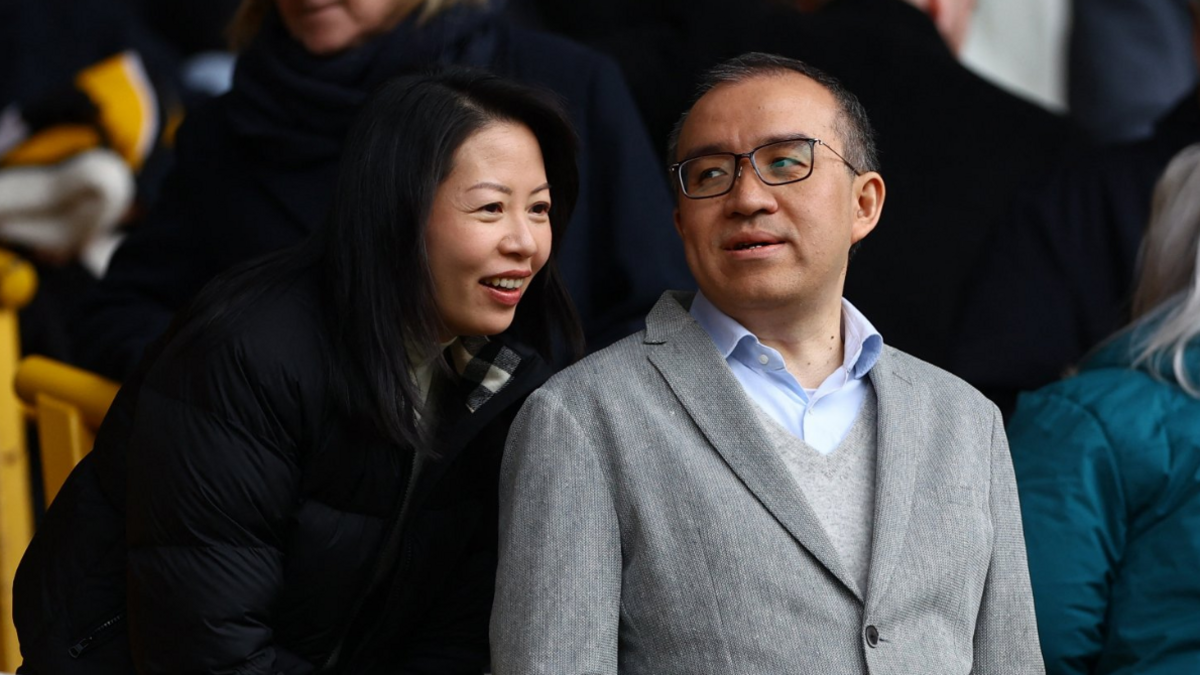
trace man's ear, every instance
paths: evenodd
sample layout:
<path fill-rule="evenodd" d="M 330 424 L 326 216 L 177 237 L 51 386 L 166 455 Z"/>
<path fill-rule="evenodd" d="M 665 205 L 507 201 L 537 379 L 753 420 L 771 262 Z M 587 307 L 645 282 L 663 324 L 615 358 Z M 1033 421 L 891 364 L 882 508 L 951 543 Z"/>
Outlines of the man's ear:
<path fill-rule="evenodd" d="M 677 205 L 673 211 L 673 220 L 674 226 L 678 235 L 683 239 L 683 232 L 682 225 L 680 219 L 680 211 Z"/>
<path fill-rule="evenodd" d="M 857 243 L 867 236 L 875 227 L 882 213 L 886 192 L 884 180 L 880 174 L 872 170 L 857 177 L 854 182 L 855 214 L 854 223 L 852 229 L 852 243 Z"/>

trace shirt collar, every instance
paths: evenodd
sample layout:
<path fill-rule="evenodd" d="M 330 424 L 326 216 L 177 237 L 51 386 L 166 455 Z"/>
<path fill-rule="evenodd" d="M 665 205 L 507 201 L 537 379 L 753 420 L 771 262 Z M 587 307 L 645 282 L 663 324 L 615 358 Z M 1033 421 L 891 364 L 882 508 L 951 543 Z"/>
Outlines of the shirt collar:
<path fill-rule="evenodd" d="M 690 313 L 697 322 L 711 338 L 723 358 L 728 359 L 742 339 L 748 336 L 757 340 L 746 328 L 714 306 L 701 292 L 697 292 L 690 309 Z"/>
<path fill-rule="evenodd" d="M 845 337 L 845 356 L 843 365 L 853 378 L 860 379 L 868 373 L 878 360 L 882 351 L 883 343 L 882 336 L 862 313 L 843 297 L 842 302 L 843 312 L 842 312 Z"/>
<path fill-rule="evenodd" d="M 847 300 L 842 298 L 842 313 L 844 332 L 844 357 L 843 366 L 848 374 L 855 379 L 860 379 L 867 374 L 877 361 L 882 351 L 883 341 L 880 334 L 863 314 Z M 728 360 L 740 343 L 748 338 L 757 343 L 758 339 L 746 328 L 712 304 L 701 292 L 697 292 L 691 306 L 690 313 L 703 330 L 708 334 L 724 359 Z"/>

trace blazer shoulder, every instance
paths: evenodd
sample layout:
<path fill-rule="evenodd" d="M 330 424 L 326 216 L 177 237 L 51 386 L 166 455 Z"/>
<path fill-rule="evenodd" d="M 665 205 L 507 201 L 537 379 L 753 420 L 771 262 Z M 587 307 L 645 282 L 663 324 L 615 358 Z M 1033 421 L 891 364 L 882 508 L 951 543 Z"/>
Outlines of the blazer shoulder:
<path fill-rule="evenodd" d="M 630 335 L 558 372 L 541 387 L 538 393 L 547 394 L 560 399 L 602 405 L 606 399 L 618 392 L 629 394 L 643 389 L 648 379 L 656 377 L 654 368 L 648 359 L 644 342 L 645 334 L 643 330 Z"/>
<path fill-rule="evenodd" d="M 970 413 L 991 415 L 998 412 L 996 406 L 974 387 L 957 376 L 936 366 L 895 348 L 885 345 L 881 360 L 875 367 L 883 366 L 887 370 L 912 385 L 924 391 L 929 400 Z"/>

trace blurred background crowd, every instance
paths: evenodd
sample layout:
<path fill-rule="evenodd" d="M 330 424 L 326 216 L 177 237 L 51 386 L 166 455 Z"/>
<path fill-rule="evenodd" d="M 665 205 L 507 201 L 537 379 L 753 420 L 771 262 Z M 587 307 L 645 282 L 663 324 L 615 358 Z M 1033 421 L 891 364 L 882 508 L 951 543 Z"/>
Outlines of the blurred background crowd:
<path fill-rule="evenodd" d="M 298 27 L 309 0 L 8 0 L 0 5 L 0 244 L 36 264 L 42 287 L 20 318 L 22 348 L 123 381 L 174 316 L 215 275 L 237 263 L 298 242 L 326 217 L 341 143 L 359 104 L 387 78 L 436 63 L 481 66 L 560 94 L 581 138 L 581 195 L 559 260 L 593 350 L 632 332 L 664 289 L 694 287 L 673 231 L 665 149 L 668 135 L 702 70 L 739 53 L 762 50 L 804 60 L 835 76 L 861 99 L 877 129 L 888 199 L 880 225 L 851 261 L 845 293 L 891 344 L 965 378 L 1012 416 L 1019 394 L 1051 385 L 1083 364 L 1073 389 L 1025 396 L 1011 428 L 1044 652 L 1050 673 L 1200 673 L 1200 407 L 1200 342 L 1184 340 L 1167 365 L 1122 360 L 1107 338 L 1129 323 L 1156 326 L 1173 294 L 1134 301 L 1139 275 L 1174 255 L 1188 257 L 1194 279 L 1200 196 L 1196 152 L 1179 154 L 1200 139 L 1200 8 L 1189 0 L 549 0 L 341 0 L 363 10 L 360 34 L 314 36 Z M 1082 379 L 1102 368 L 1153 373 L 1168 391 L 1131 389 L 1127 380 Z M 1183 232 L 1159 258 L 1138 253 L 1153 212 L 1159 228 Z M 1173 318 L 1185 339 L 1200 333 L 1200 310 Z M 1154 188 L 1177 154 L 1176 176 Z M 1096 392 L 1125 391 L 1125 398 L 1102 400 Z"/>

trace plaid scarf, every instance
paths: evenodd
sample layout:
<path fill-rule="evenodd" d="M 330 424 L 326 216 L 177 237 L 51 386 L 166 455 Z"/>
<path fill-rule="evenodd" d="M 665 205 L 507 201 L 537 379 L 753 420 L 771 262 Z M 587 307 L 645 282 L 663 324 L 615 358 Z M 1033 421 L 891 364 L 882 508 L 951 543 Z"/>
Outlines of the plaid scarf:
<path fill-rule="evenodd" d="M 485 404 L 490 398 L 504 389 L 510 382 L 513 374 L 521 362 L 521 358 L 516 352 L 499 342 L 494 342 L 485 337 L 472 336 L 459 339 L 447 348 L 452 363 L 469 390 L 466 396 L 466 407 L 472 414 Z"/>

